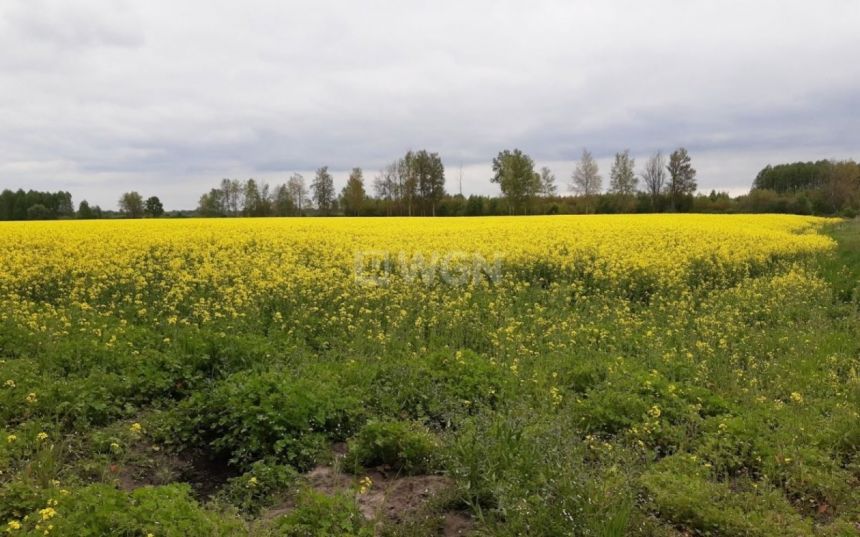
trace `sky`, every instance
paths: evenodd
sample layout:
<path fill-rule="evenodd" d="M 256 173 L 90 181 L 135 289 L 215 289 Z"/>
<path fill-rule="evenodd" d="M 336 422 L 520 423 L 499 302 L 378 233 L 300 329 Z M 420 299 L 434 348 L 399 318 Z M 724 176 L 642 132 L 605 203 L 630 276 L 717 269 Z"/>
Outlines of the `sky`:
<path fill-rule="evenodd" d="M 518 147 L 555 172 L 562 192 L 584 147 L 596 156 L 606 185 L 613 153 L 629 147 L 640 169 L 651 153 L 685 146 L 691 154 L 701 191 L 746 192 L 758 170 L 768 163 L 827 158 L 860 159 L 860 0 L 657 0 L 559 1 L 453 0 L 315 1 L 265 0 L 0 0 L 0 189 L 70 190 L 76 203 L 84 199 L 110 210 L 125 190 L 160 196 L 167 209 L 194 209 L 200 196 L 225 177 L 281 183 L 297 171 L 309 181 L 316 167 L 329 166 L 339 187 L 352 167 L 363 167 L 366 178 L 410 149 L 425 149 L 443 156 L 448 192 L 496 194 L 499 188 L 490 182 L 492 158 L 502 149 Z"/>

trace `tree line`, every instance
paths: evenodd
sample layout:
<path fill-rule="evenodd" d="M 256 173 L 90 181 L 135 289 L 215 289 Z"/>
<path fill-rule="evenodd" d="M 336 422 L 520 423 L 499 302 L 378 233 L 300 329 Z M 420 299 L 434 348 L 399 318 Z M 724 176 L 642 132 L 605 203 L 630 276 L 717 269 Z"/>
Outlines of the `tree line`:
<path fill-rule="evenodd" d="M 372 192 L 368 193 L 363 170 L 354 167 L 341 193 L 337 194 L 327 167 L 318 168 L 308 187 L 302 174 L 294 174 L 286 183 L 273 188 L 250 179 L 244 182 L 227 179 L 200 198 L 197 213 L 202 216 L 294 216 L 307 214 L 324 215 L 411 216 L 517 214 L 537 214 L 557 212 L 583 212 L 690 211 L 697 184 L 689 153 L 680 147 L 666 158 L 659 152 L 650 158 L 640 174 L 635 172 L 635 161 L 628 150 L 616 154 L 611 171 L 608 191 L 603 193 L 602 180 L 596 161 L 588 150 L 584 150 L 568 185 L 576 200 L 572 202 L 559 195 L 559 187 L 552 171 L 546 167 L 536 170 L 534 160 L 519 149 L 501 151 L 493 160 L 491 181 L 499 185 L 502 198 L 452 195 L 445 191 L 445 170 L 439 154 L 424 150 L 412 151 L 383 167 L 375 176 L 371 184 Z M 644 191 L 637 189 L 641 178 Z"/>
<path fill-rule="evenodd" d="M 554 173 L 547 167 L 536 168 L 533 158 L 518 149 L 500 151 L 492 162 L 492 182 L 499 185 L 501 197 L 446 193 L 444 167 L 438 153 L 411 151 L 379 169 L 368 186 L 362 168 L 353 168 L 344 187 L 337 193 L 330 170 L 325 166 L 318 168 L 308 183 L 300 173 L 293 174 L 285 183 L 273 186 L 254 180 L 223 179 L 218 186 L 201 196 L 195 211 L 175 211 L 169 216 L 233 217 L 296 216 L 472 216 L 518 214 L 571 214 L 672 212 L 755 213 L 759 212 L 855 216 L 860 210 L 860 165 L 852 160 L 827 160 L 768 165 L 758 173 L 748 194 L 734 197 L 724 193 L 697 194 L 696 172 L 689 153 L 683 146 L 666 155 L 659 151 L 648 157 L 639 171 L 629 149 L 614 154 L 606 190 L 594 155 L 584 149 L 566 186 L 573 195 L 564 195 Z M 63 218 L 160 217 L 166 214 L 158 196 L 145 198 L 135 191 L 124 193 L 119 200 L 119 213 L 104 210 L 83 200 L 75 212 L 70 192 L 3 191 L 0 195 L 0 220 L 33 220 Z"/>
<path fill-rule="evenodd" d="M 75 212 L 71 194 L 65 191 L 53 192 L 25 191 L 21 189 L 14 191 L 7 189 L 0 192 L 0 220 L 42 220 L 75 217 Z"/>
<path fill-rule="evenodd" d="M 201 196 L 197 212 L 202 216 L 295 216 L 314 214 L 327 216 L 337 214 L 356 216 L 366 214 L 435 216 L 442 200 L 446 198 L 444 168 L 439 154 L 422 151 L 408 151 L 405 156 L 390 163 L 382 168 L 373 180 L 373 195 L 368 194 L 363 169 L 352 168 L 345 185 L 339 193 L 335 189 L 332 175 L 326 165 L 318 169 L 309 183 L 298 173 L 292 175 L 287 182 L 273 187 L 250 179 L 243 182 L 233 179 L 223 179 L 218 187 Z"/>

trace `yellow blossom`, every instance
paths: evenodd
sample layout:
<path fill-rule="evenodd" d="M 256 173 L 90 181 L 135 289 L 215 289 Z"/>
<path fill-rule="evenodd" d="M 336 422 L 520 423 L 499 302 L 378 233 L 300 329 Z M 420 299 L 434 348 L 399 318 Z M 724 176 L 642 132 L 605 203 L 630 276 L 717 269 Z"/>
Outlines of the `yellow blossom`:
<path fill-rule="evenodd" d="M 367 493 L 373 485 L 373 480 L 368 476 L 364 476 L 359 482 L 359 486 L 358 493 L 363 494 Z"/>

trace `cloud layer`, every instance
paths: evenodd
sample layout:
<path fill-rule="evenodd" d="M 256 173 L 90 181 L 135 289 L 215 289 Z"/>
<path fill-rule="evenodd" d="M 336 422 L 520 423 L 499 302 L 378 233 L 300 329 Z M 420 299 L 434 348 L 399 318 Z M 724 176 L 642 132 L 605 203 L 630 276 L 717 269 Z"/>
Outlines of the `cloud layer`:
<path fill-rule="evenodd" d="M 449 191 L 459 191 L 458 169 L 462 164 L 464 193 L 492 193 L 488 163 L 501 148 L 520 147 L 565 179 L 583 147 L 589 147 L 605 166 L 614 152 L 628 147 L 641 159 L 651 152 L 686 145 L 693 156 L 702 189 L 744 190 L 762 165 L 779 160 L 860 157 L 860 31 L 860 4 L 853 0 L 661 1 L 574 2 L 436 1 L 300 2 L 261 0 L 240 3 L 109 0 L 4 0 L 0 5 L 0 188 L 63 189 L 111 208 L 121 192 L 133 188 L 161 196 L 168 208 L 192 208 L 200 194 L 225 176 L 281 181 L 294 171 L 308 171 L 325 164 L 338 171 L 361 165 L 369 174 L 411 147 L 441 152 L 447 166 Z"/>

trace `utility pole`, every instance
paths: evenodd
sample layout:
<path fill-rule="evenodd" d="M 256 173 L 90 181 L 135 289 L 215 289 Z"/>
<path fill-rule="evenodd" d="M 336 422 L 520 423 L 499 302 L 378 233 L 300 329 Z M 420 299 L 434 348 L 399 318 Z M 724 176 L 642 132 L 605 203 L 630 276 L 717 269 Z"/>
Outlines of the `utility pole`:
<path fill-rule="evenodd" d="M 461 197 L 463 196 L 462 185 L 462 162 L 460 163 L 459 172 L 459 193 Z"/>

